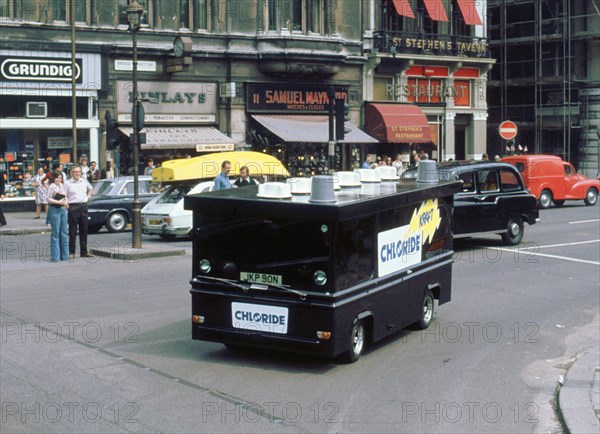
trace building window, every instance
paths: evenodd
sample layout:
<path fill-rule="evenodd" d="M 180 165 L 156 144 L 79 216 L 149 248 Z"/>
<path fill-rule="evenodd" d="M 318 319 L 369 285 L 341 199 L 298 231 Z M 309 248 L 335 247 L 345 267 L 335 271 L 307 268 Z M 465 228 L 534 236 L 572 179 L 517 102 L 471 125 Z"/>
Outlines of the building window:
<path fill-rule="evenodd" d="M 53 21 L 66 21 L 67 15 L 67 0 L 52 0 L 51 4 L 52 16 Z"/>
<path fill-rule="evenodd" d="M 89 4 L 89 0 L 81 0 L 75 2 L 75 21 L 85 23 L 89 22 L 88 14 Z"/>
<path fill-rule="evenodd" d="M 0 17 L 5 18 L 12 18 L 14 14 L 12 2 L 12 0 L 0 0 Z"/>
<path fill-rule="evenodd" d="M 180 15 L 179 28 L 184 29 L 191 29 L 190 22 L 190 0 L 179 0 L 179 13 Z"/>
<path fill-rule="evenodd" d="M 277 0 L 267 0 L 267 14 L 268 30 L 273 31 L 277 30 L 277 11 L 278 9 Z"/>
<path fill-rule="evenodd" d="M 194 0 L 194 14 L 193 12 L 194 20 L 194 27 L 198 30 L 208 30 L 208 21 L 207 16 L 208 18 L 207 1 L 205 0 Z"/>
<path fill-rule="evenodd" d="M 268 30 L 272 31 L 284 28 L 295 33 L 311 33 L 320 34 L 324 33 L 324 25 L 325 17 L 324 0 L 266 0 L 266 10 Z M 278 15 L 280 15 L 282 21 L 281 26 L 278 25 Z"/>

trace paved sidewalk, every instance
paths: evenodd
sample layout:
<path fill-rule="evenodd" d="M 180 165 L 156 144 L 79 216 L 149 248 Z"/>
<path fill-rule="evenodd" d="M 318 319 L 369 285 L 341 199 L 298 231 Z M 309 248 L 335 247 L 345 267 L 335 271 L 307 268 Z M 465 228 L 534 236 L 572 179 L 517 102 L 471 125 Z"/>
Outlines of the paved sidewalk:
<path fill-rule="evenodd" d="M 153 244 L 145 243 L 141 249 L 130 249 L 124 248 L 117 252 L 109 248 L 102 248 L 90 249 L 90 253 L 100 256 L 126 260 L 135 260 L 168 256 L 180 256 L 185 255 L 185 249 L 174 248 L 163 244 Z M 50 233 L 51 229 L 46 223 L 46 215 L 42 212 L 40 219 L 35 219 L 35 212 L 13 212 L 5 214 L 8 225 L 0 227 L 0 237 L 15 235 L 25 235 L 29 234 Z"/>
<path fill-rule="evenodd" d="M 595 434 L 600 433 L 600 348 L 596 347 L 590 349 L 578 358 L 569 369 L 559 393 L 559 404 L 565 424 L 571 434 Z"/>

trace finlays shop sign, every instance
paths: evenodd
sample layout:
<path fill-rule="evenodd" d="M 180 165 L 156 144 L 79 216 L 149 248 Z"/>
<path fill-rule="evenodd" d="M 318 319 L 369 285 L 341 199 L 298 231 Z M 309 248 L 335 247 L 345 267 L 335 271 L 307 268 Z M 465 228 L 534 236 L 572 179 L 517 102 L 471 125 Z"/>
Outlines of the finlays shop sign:
<path fill-rule="evenodd" d="M 139 81 L 138 86 L 138 93 L 143 105 L 146 124 L 184 123 L 185 124 L 217 124 L 217 101 L 218 87 L 216 82 L 173 82 Z M 131 81 L 117 81 L 117 93 L 118 123 L 131 123 L 131 116 L 133 96 L 133 86 Z"/>
<path fill-rule="evenodd" d="M 0 80 L 5 81 L 32 81 L 55 82 L 72 82 L 73 71 L 71 59 L 59 58 L 40 58 L 0 57 Z M 75 76 L 77 84 L 82 82 L 82 59 L 76 59 L 75 70 Z"/>

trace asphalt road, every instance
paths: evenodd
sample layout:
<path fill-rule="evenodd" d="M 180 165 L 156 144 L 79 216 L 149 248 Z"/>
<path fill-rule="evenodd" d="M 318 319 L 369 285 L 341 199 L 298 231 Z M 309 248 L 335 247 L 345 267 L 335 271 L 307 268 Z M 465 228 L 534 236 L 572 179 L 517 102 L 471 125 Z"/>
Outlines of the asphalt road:
<path fill-rule="evenodd" d="M 257 351 L 235 352 L 219 344 L 191 341 L 189 284 L 191 255 L 129 262 L 103 258 L 79 259 L 63 264 L 48 263 L 48 234 L 1 238 L 0 315 L 1 320 L 0 383 L 0 432 L 394 432 L 493 433 L 562 432 L 553 408 L 557 382 L 576 354 L 599 344 L 600 208 L 577 204 L 541 211 L 542 224 L 527 227 L 523 243 L 517 248 L 505 248 L 498 237 L 466 240 L 456 246 L 452 301 L 438 308 L 433 324 L 424 332 L 407 330 L 370 348 L 356 364 L 346 365 L 327 360 Z M 132 235 L 100 233 L 90 237 L 90 243 L 124 249 Z M 169 243 L 191 252 L 190 240 L 174 240 Z M 144 243 L 161 243 L 158 238 L 143 236 Z"/>

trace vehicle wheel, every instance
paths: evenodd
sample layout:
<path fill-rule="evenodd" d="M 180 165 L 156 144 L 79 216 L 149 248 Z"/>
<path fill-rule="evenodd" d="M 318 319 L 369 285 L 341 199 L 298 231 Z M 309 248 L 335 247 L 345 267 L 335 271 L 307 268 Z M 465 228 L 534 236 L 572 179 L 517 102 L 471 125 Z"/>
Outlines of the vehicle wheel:
<path fill-rule="evenodd" d="M 422 314 L 421 319 L 416 323 L 418 330 L 423 330 L 428 328 L 433 319 L 434 309 L 434 297 L 431 291 L 428 290 L 425 294 L 423 301 L 422 310 Z"/>
<path fill-rule="evenodd" d="M 101 229 L 103 225 L 93 224 L 95 225 L 89 225 L 88 228 L 88 234 L 94 234 L 98 233 Z"/>
<path fill-rule="evenodd" d="M 112 233 L 124 231 L 127 225 L 128 220 L 126 215 L 119 212 L 117 212 L 110 215 L 107 220 L 106 224 L 108 231 Z"/>
<path fill-rule="evenodd" d="M 562 207 L 564 205 L 565 201 L 566 200 L 555 200 L 553 201 L 556 207 Z"/>
<path fill-rule="evenodd" d="M 507 245 L 516 245 L 520 243 L 524 235 L 524 224 L 521 218 L 516 217 L 509 220 L 507 233 L 502 234 L 502 238 L 503 242 Z"/>
<path fill-rule="evenodd" d="M 164 240 L 171 240 L 176 238 L 176 235 L 172 234 L 159 234 L 160 238 Z"/>
<path fill-rule="evenodd" d="M 348 351 L 344 354 L 343 359 L 345 362 L 350 363 L 356 362 L 360 357 L 364 348 L 365 344 L 365 329 L 364 324 L 362 320 L 355 319 L 352 328 L 349 338 L 349 347 Z"/>
<path fill-rule="evenodd" d="M 544 189 L 541 193 L 539 199 L 539 204 L 542 209 L 546 209 L 550 207 L 552 203 L 552 194 L 550 190 Z"/>
<path fill-rule="evenodd" d="M 596 205 L 598 200 L 598 191 L 594 188 L 590 188 L 587 193 L 585 198 L 584 201 L 586 205 L 591 206 Z"/>

